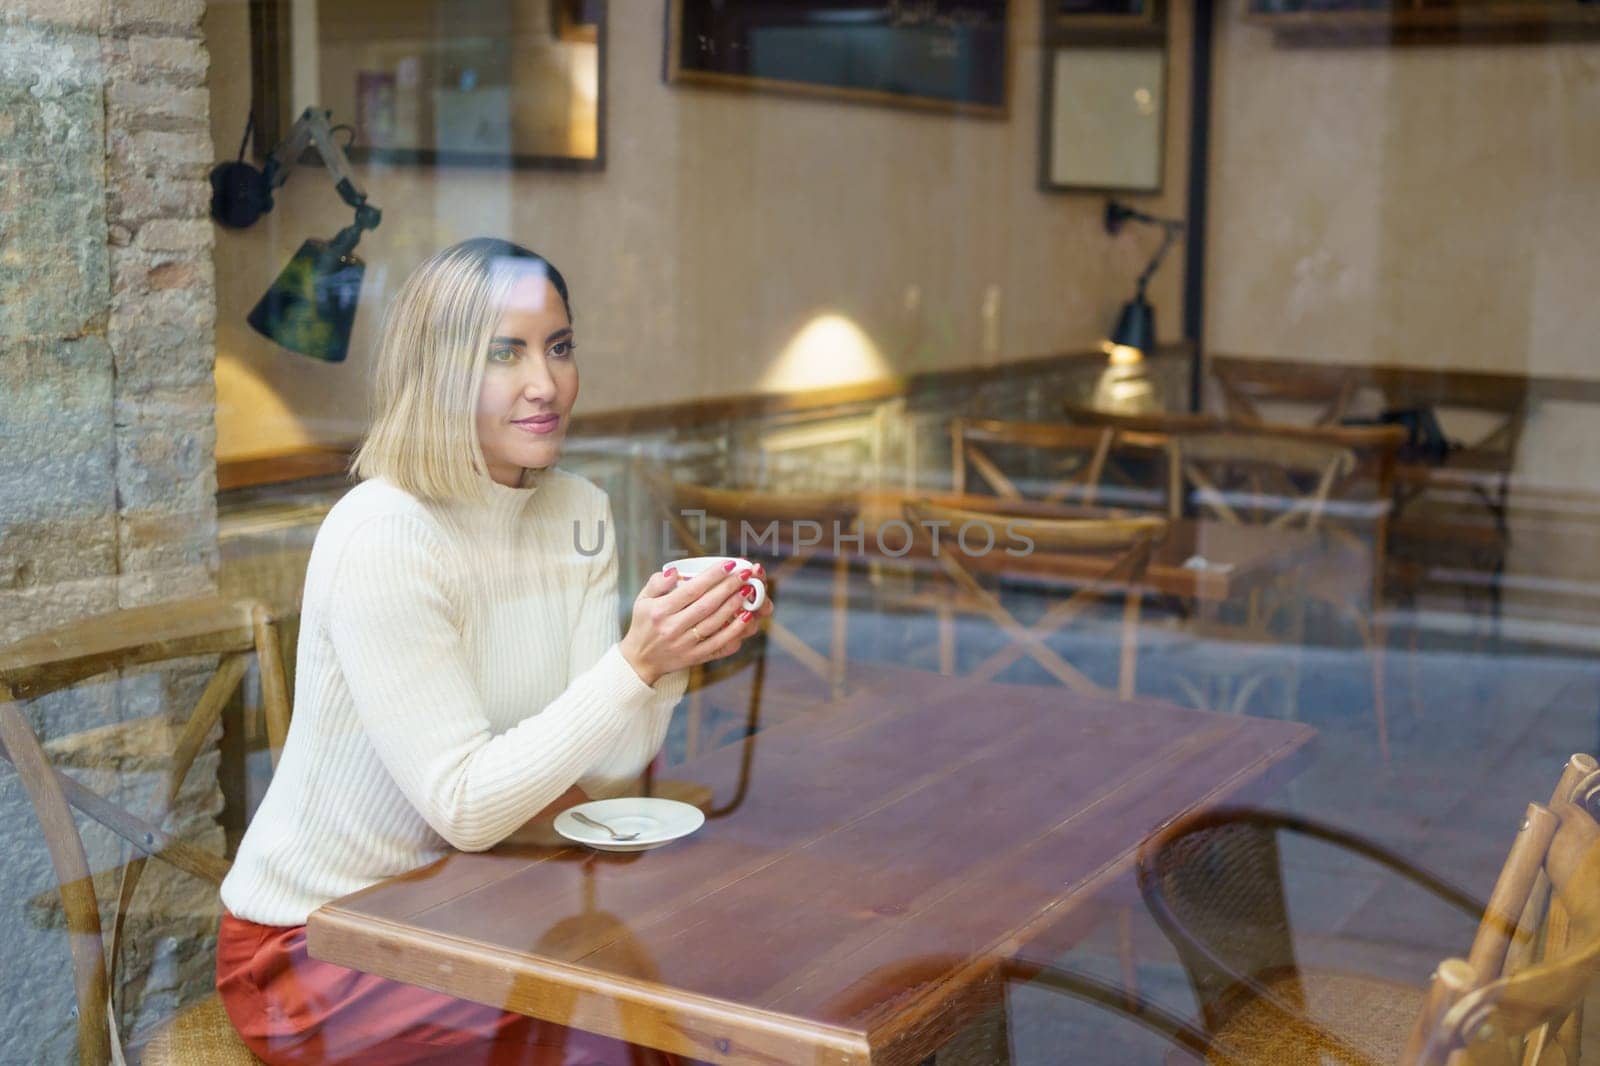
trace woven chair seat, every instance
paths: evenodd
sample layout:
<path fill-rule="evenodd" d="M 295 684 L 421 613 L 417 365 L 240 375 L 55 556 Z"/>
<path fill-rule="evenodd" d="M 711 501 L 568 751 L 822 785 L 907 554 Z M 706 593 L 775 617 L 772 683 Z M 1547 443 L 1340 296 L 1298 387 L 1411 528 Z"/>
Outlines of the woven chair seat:
<path fill-rule="evenodd" d="M 183 1010 L 145 1045 L 141 1060 L 143 1066 L 257 1066 L 261 1062 L 246 1046 L 235 1030 L 219 997 L 213 994 Z"/>
<path fill-rule="evenodd" d="M 1227 1020 L 1215 1033 L 1216 1045 L 1206 1061 L 1223 1066 L 1389 1066 L 1399 1060 L 1412 1026 L 1421 1008 L 1424 992 L 1419 988 L 1355 974 L 1311 970 L 1262 982 L 1277 1001 L 1305 1005 L 1299 1018 L 1266 999 L 1248 996 L 1227 1015 Z"/>

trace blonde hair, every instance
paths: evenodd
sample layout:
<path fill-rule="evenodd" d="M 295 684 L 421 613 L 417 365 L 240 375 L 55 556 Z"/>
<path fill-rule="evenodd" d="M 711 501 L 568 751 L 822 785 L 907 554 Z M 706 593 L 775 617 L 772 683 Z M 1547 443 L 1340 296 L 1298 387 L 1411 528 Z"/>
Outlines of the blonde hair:
<path fill-rule="evenodd" d="M 545 258 L 508 241 L 477 237 L 442 250 L 419 265 L 405 281 L 385 316 L 374 379 L 373 422 L 351 465 L 361 479 L 384 478 L 416 497 L 433 500 L 478 498 L 483 492 L 487 473 L 476 429 L 475 408 L 484 373 L 485 357 L 510 287 L 533 271 L 550 280 L 571 312 L 565 280 Z"/>

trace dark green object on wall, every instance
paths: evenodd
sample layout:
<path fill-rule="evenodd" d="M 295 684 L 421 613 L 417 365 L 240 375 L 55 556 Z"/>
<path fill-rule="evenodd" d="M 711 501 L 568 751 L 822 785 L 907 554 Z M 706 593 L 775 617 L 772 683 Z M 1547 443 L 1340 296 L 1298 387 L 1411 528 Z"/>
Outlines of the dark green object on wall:
<path fill-rule="evenodd" d="M 346 359 L 365 268 L 364 262 L 353 254 L 354 239 L 344 240 L 354 226 L 331 241 L 312 238 L 305 241 L 246 319 L 253 329 L 285 348 L 311 358 L 335 364 Z"/>

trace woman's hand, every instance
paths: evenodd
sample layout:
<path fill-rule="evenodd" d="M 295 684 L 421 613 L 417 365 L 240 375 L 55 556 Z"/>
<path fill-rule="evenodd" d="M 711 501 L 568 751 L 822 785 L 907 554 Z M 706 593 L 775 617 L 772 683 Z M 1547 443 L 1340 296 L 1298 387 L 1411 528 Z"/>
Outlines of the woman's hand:
<path fill-rule="evenodd" d="M 772 614 L 770 597 L 758 611 L 750 612 L 742 592 L 742 583 L 753 571 L 711 569 L 681 582 L 671 565 L 653 575 L 634 602 L 631 626 L 618 648 L 644 683 L 653 686 L 664 674 L 733 654 L 756 629 L 758 620 Z M 759 566 L 752 573 L 760 577 Z"/>

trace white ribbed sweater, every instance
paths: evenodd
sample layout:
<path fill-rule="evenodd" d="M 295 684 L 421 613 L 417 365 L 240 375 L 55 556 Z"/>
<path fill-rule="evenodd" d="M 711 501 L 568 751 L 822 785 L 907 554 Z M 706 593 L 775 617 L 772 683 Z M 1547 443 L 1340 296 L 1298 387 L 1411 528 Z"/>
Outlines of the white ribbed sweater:
<path fill-rule="evenodd" d="M 306 576 L 291 729 L 278 767 L 220 892 L 224 903 L 238 918 L 269 925 L 299 925 L 323 903 L 439 858 L 451 848 L 481 851 L 500 841 L 575 783 L 594 796 L 623 787 L 657 752 L 687 677 L 681 670 L 647 687 L 618 651 L 616 532 L 605 493 L 583 478 L 556 469 L 530 473 L 528 488 L 513 489 L 486 482 L 486 502 L 428 504 L 379 479 L 361 483 L 334 506 L 317 534 Z"/>

